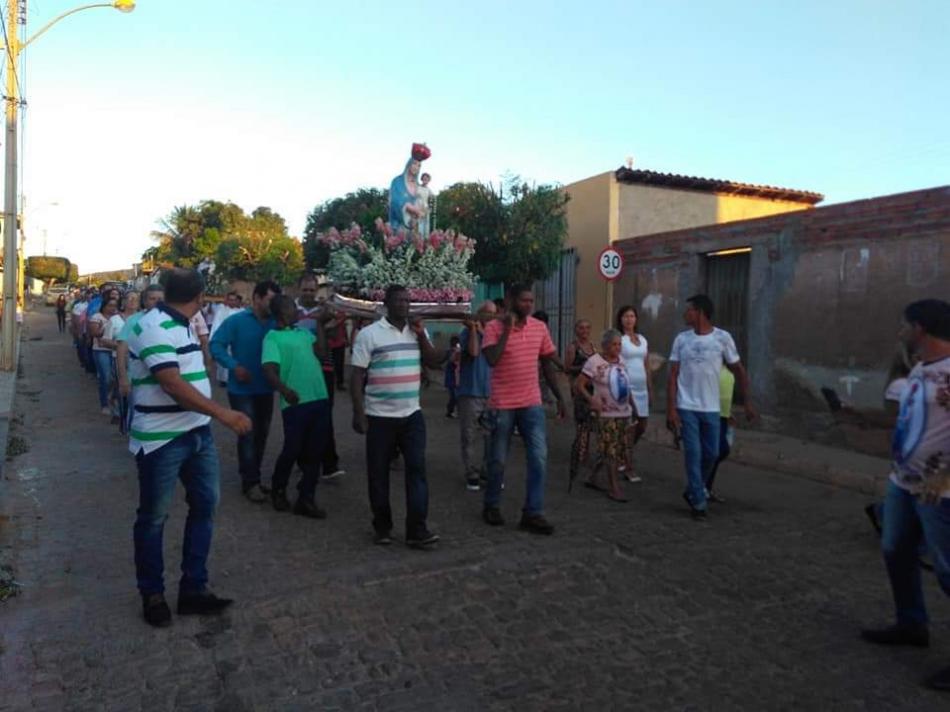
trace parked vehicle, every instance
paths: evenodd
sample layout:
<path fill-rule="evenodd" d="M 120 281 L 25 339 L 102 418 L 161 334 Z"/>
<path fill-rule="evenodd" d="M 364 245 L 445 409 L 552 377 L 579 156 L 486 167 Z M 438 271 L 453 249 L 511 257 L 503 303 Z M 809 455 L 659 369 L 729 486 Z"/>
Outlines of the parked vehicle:
<path fill-rule="evenodd" d="M 64 295 L 68 296 L 69 291 L 67 285 L 55 285 L 48 288 L 45 294 L 45 306 L 55 306 L 59 296 Z"/>

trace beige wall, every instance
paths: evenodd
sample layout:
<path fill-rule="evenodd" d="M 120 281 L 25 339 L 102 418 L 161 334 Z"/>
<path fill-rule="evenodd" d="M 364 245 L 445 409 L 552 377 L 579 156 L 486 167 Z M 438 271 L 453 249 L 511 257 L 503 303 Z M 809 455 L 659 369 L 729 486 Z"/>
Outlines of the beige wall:
<path fill-rule="evenodd" d="M 642 185 L 620 184 L 619 189 L 619 239 L 687 228 L 766 216 L 809 208 L 806 204 L 746 196 L 723 195 Z"/>
<path fill-rule="evenodd" d="M 607 299 L 607 284 L 597 275 L 596 260 L 600 252 L 610 242 L 611 186 L 617 184 L 611 171 L 571 184 L 565 188 L 570 197 L 567 207 L 568 237 L 566 247 L 577 250 L 576 296 L 575 309 L 576 317 L 590 319 L 598 325 L 604 316 Z"/>
<path fill-rule="evenodd" d="M 567 207 L 568 231 L 567 247 L 572 247 L 577 251 L 576 300 L 575 309 L 576 317 L 592 320 L 594 331 L 604 328 L 612 321 L 613 288 L 598 275 L 596 261 L 601 250 L 613 241 L 674 230 L 759 217 L 811 208 L 808 204 L 744 196 L 720 195 L 702 192 L 643 185 L 617 183 L 613 172 L 607 172 L 564 187 L 571 199 Z"/>

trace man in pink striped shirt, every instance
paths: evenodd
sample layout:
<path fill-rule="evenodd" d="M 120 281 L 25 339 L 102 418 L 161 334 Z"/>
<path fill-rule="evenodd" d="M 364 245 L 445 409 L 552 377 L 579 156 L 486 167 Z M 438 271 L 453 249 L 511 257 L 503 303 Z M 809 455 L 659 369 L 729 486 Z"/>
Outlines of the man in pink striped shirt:
<path fill-rule="evenodd" d="M 524 438 L 527 454 L 526 498 L 519 527 L 532 533 L 550 535 L 554 528 L 543 515 L 543 505 L 547 457 L 545 413 L 543 407 L 537 371 L 540 359 L 544 379 L 557 399 L 558 418 L 563 420 L 565 409 L 556 375 L 557 354 L 546 325 L 531 316 L 534 309 L 534 295 L 529 285 L 516 285 L 509 290 L 509 301 L 507 315 L 486 325 L 481 349 L 492 369 L 490 398 L 488 405 L 493 418 L 488 478 L 483 507 L 483 519 L 491 526 L 503 526 L 504 520 L 499 509 L 505 464 L 512 434 L 516 426 Z"/>

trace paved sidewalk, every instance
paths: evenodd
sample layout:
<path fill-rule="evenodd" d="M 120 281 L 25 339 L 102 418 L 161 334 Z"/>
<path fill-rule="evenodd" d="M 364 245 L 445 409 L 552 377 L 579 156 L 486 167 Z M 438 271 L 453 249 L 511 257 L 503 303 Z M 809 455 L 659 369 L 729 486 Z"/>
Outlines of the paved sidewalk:
<path fill-rule="evenodd" d="M 68 339 L 56 334 L 52 311 L 27 316 L 35 341 L 25 342 L 16 408 L 30 450 L 8 464 L 0 493 L 0 561 L 14 564 L 22 594 L 0 606 L 0 710 L 324 710 L 890 709 L 945 710 L 950 699 L 919 687 L 923 674 L 950 663 L 950 605 L 929 574 L 925 578 L 935 640 L 930 650 L 888 650 L 867 646 L 856 638 L 861 625 L 889 621 L 892 605 L 876 542 L 861 510 L 867 496 L 773 471 L 727 463 L 719 476 L 726 499 L 705 524 L 691 522 L 681 500 L 681 466 L 677 453 L 648 443 L 638 453 L 644 484 L 628 487 L 634 501 L 620 506 L 585 488 L 565 493 L 571 425 L 550 424 L 549 516 L 559 529 L 552 538 L 533 537 L 515 529 L 523 488 L 523 452 L 515 447 L 503 509 L 510 526 L 495 530 L 480 523 L 480 496 L 464 491 L 457 452 L 457 421 L 442 418 L 442 391 L 427 393 L 432 526 L 444 539 L 433 553 L 371 546 L 360 439 L 350 431 L 346 399 L 336 409 L 338 438 L 349 474 L 337 484 L 321 484 L 319 497 L 331 516 L 319 523 L 249 504 L 239 496 L 232 436 L 216 429 L 225 469 L 211 568 L 215 589 L 238 600 L 230 614 L 218 619 L 176 618 L 172 629 L 153 631 L 141 621 L 133 574 L 131 534 L 137 491 L 133 463 L 123 440 L 98 414 L 93 381 L 80 373 Z M 165 530 L 170 589 L 174 587 L 185 505 L 180 497 Z M 395 474 L 393 502 L 401 519 L 401 476 Z M 277 418 L 267 461 L 268 472 L 280 440 Z"/>

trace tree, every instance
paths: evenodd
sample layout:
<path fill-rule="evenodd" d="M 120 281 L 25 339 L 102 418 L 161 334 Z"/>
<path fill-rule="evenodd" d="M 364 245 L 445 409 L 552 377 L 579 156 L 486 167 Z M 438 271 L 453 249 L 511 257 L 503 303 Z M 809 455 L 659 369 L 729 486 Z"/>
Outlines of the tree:
<path fill-rule="evenodd" d="M 27 258 L 25 269 L 27 275 L 32 278 L 52 283 L 56 281 L 69 281 L 73 270 L 69 260 L 65 258 L 52 256 L 33 256 Z"/>
<path fill-rule="evenodd" d="M 301 243 L 289 235 L 285 220 L 277 213 L 267 207 L 258 207 L 249 216 L 235 203 L 206 200 L 195 206 L 178 206 L 161 223 L 162 229 L 152 233 L 158 243 L 143 254 L 143 259 L 161 266 L 175 266 L 196 267 L 206 260 L 215 261 L 215 274 L 228 279 L 242 279 L 254 281 L 272 279 L 284 284 L 292 282 L 303 269 L 303 253 Z"/>
<path fill-rule="evenodd" d="M 388 190 L 373 188 L 362 188 L 344 196 L 327 201 L 315 207 L 308 216 L 304 234 L 303 247 L 308 269 L 325 268 L 329 260 L 329 252 L 326 247 L 316 242 L 316 235 L 333 227 L 342 230 L 349 228 L 353 223 L 359 224 L 365 236 L 375 235 L 374 221 L 378 217 L 386 220 L 388 213 Z"/>
<path fill-rule="evenodd" d="M 545 279 L 556 270 L 567 232 L 566 211 L 567 195 L 557 187 L 548 185 L 530 186 L 515 176 L 504 181 L 497 191 L 491 184 L 473 183 L 459 183 L 446 188 L 437 197 L 437 223 L 441 229 L 452 228 L 476 239 L 478 243 L 471 268 L 484 281 L 511 284 Z"/>

